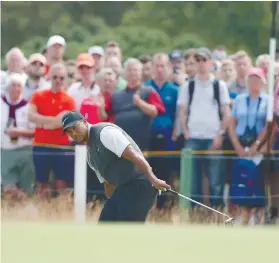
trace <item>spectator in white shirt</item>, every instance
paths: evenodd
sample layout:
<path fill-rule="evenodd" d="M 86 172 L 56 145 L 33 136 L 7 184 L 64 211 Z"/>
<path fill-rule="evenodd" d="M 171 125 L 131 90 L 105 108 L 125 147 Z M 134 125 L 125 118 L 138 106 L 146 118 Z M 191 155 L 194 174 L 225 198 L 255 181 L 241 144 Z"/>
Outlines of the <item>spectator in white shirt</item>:
<path fill-rule="evenodd" d="M 9 192 L 16 198 L 24 196 L 24 192 L 30 194 L 33 192 L 34 184 L 34 171 L 32 155 L 32 138 L 34 134 L 34 125 L 28 121 L 28 106 L 27 102 L 23 97 L 23 89 L 25 81 L 21 75 L 17 73 L 14 73 L 9 75 L 7 92 L 1 99 L 1 174 L 2 184 L 4 188 L 4 193 Z"/>
<path fill-rule="evenodd" d="M 78 56 L 77 61 L 77 66 L 81 80 L 80 82 L 76 82 L 71 85 L 68 89 L 67 91 L 70 96 L 75 100 L 75 107 L 77 111 L 81 111 L 80 110 L 81 105 L 84 100 L 85 99 L 89 97 L 96 96 L 100 93 L 100 87 L 96 84 L 95 79 L 95 62 L 93 58 L 90 54 L 83 53 Z"/>
<path fill-rule="evenodd" d="M 212 65 L 212 56 L 210 51 L 206 48 L 199 48 L 195 56 L 197 63 L 197 73 L 193 80 L 187 82 L 182 86 L 177 103 L 180 109 L 180 119 L 185 140 L 186 140 L 185 147 L 194 150 L 202 151 L 213 150 L 217 150 L 222 149 L 223 137 L 227 128 L 229 115 L 229 107 L 230 101 L 227 86 L 223 81 L 218 81 L 210 73 Z M 223 205 L 224 176 L 222 172 L 222 159 L 207 154 L 197 158 L 193 157 L 193 167 L 191 191 L 192 199 L 202 202 L 202 181 L 203 167 L 209 180 L 210 195 L 216 198 L 210 198 L 210 202 L 212 206 L 219 206 Z"/>

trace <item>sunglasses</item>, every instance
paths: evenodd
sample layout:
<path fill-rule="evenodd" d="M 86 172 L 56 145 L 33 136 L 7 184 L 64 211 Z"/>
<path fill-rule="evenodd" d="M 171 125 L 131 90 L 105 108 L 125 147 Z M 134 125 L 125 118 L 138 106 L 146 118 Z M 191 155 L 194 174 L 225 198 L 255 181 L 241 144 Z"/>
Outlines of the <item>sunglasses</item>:
<path fill-rule="evenodd" d="M 38 61 L 35 61 L 30 64 L 32 65 L 39 65 L 40 67 L 44 66 L 44 64 Z"/>
<path fill-rule="evenodd" d="M 64 77 L 54 75 L 52 78 L 54 80 L 60 79 L 58 80 L 62 81 L 66 78 Z"/>
<path fill-rule="evenodd" d="M 197 56 L 196 58 L 197 62 L 206 62 L 207 60 L 207 59 L 203 57 Z"/>
<path fill-rule="evenodd" d="M 85 66 L 87 65 L 82 65 L 77 68 L 79 69 L 91 69 L 93 67 Z"/>

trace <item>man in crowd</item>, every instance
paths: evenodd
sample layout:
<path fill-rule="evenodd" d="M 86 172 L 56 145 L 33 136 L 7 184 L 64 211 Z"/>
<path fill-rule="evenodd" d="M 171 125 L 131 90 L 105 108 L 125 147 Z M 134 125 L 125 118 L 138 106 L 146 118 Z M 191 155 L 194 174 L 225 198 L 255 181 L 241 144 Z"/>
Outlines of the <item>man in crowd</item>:
<path fill-rule="evenodd" d="M 235 61 L 236 76 L 236 80 L 228 87 L 229 91 L 239 94 L 245 93 L 247 92 L 247 88 L 245 84 L 247 75 L 249 70 L 251 67 L 252 66 L 251 59 L 245 51 L 238 51 L 233 57 L 234 63 Z"/>
<path fill-rule="evenodd" d="M 73 156 L 69 155 L 69 151 L 67 147 L 70 143 L 67 135 L 62 135 L 61 120 L 65 112 L 74 110 L 74 101 L 64 90 L 67 74 L 65 66 L 62 64 L 55 64 L 50 68 L 49 75 L 51 82 L 51 88 L 43 90 L 36 91 L 31 98 L 29 112 L 29 120 L 36 124 L 33 153 L 37 185 L 38 194 L 44 197 L 49 197 L 49 179 L 50 171 L 53 171 L 55 177 L 54 188 L 58 194 L 64 193 L 65 189 L 73 183 L 73 177 L 74 163 Z"/>
<path fill-rule="evenodd" d="M 196 53 L 196 49 L 190 49 L 186 51 L 184 55 L 184 59 L 185 71 L 187 75 L 187 80 L 189 80 L 193 79 L 196 73 L 197 63 L 195 57 Z"/>
<path fill-rule="evenodd" d="M 108 41 L 106 45 L 105 46 L 105 60 L 106 60 L 111 57 L 117 57 L 121 63 L 122 61 L 122 52 L 119 44 L 115 41 Z"/>
<path fill-rule="evenodd" d="M 174 150 L 174 145 L 171 137 L 174 129 L 177 96 L 178 92 L 176 86 L 168 80 L 168 78 L 171 67 L 168 55 L 163 53 L 158 53 L 153 56 L 152 63 L 153 79 L 149 81 L 145 82 L 145 85 L 153 88 L 159 94 L 165 108 L 165 112 L 153 119 L 152 126 L 152 132 L 149 149 L 155 151 L 163 151 Z M 171 164 L 170 160 L 163 160 L 159 158 L 152 158 L 150 161 L 152 167 L 160 179 L 164 180 L 169 183 L 170 182 Z M 157 204 L 158 208 L 163 208 L 165 198 L 159 196 Z"/>
<path fill-rule="evenodd" d="M 148 81 L 148 80 L 152 79 L 152 58 L 149 56 L 143 55 L 138 58 L 142 64 L 143 68 L 142 75 L 142 80 L 144 81 Z"/>
<path fill-rule="evenodd" d="M 77 70 L 76 61 L 74 60 L 67 60 L 65 64 L 67 72 L 67 83 L 65 88 L 66 90 L 74 83 L 79 81 L 79 74 Z"/>
<path fill-rule="evenodd" d="M 77 62 L 77 66 L 81 80 L 80 82 L 76 82 L 74 83 L 68 88 L 67 93 L 74 99 L 75 103 L 75 107 L 77 111 L 80 111 L 81 104 L 83 100 L 91 96 L 97 96 L 100 92 L 100 87 L 96 84 L 95 77 L 95 62 L 92 56 L 86 53 L 85 53 L 78 55 Z"/>
<path fill-rule="evenodd" d="M 1 90 L 5 92 L 7 87 L 7 81 L 10 74 L 15 73 L 19 73 L 24 79 L 25 81 L 27 78 L 27 76 L 25 72 L 24 73 L 25 63 L 25 59 L 24 55 L 20 49 L 16 47 L 15 47 L 8 51 L 5 57 L 6 67 L 7 65 L 7 71 L 2 73 L 1 80 Z"/>
<path fill-rule="evenodd" d="M 65 40 L 62 36 L 56 35 L 54 35 L 50 37 L 47 42 L 46 47 L 47 48 L 46 53 L 47 62 L 45 74 L 44 76 L 46 77 L 48 76 L 48 72 L 51 66 L 58 63 L 63 63 L 63 58 L 66 44 Z"/>
<path fill-rule="evenodd" d="M 88 53 L 92 56 L 95 62 L 95 70 L 97 74 L 103 67 L 104 65 L 104 51 L 102 47 L 100 46 L 93 46 L 88 49 Z"/>
<path fill-rule="evenodd" d="M 181 51 L 179 50 L 174 50 L 169 54 L 170 64 L 171 62 L 170 80 L 178 87 L 182 85 L 185 81 L 187 77 L 185 73 L 185 67 L 183 59 L 183 55 Z"/>
<path fill-rule="evenodd" d="M 184 136 L 186 142 L 185 147 L 193 150 L 204 151 L 222 149 L 223 137 L 227 129 L 229 114 L 229 107 L 230 101 L 228 91 L 225 83 L 221 81 L 216 81 L 213 75 L 210 74 L 212 65 L 212 56 L 210 51 L 206 48 L 199 48 L 195 57 L 197 62 L 197 73 L 193 80 L 186 82 L 179 95 L 178 104 L 180 112 L 180 119 Z M 193 168 L 192 174 L 191 193 L 193 199 L 202 202 L 202 182 L 203 168 L 209 180 L 210 196 L 217 197 L 210 200 L 211 206 L 219 206 L 223 204 L 223 199 L 224 177 L 222 170 L 222 159 L 207 154 L 202 156 L 194 157 L 192 166 Z"/>
<path fill-rule="evenodd" d="M 256 60 L 256 67 L 261 68 L 264 72 L 266 79 L 268 75 L 268 71 L 270 58 L 268 54 L 261 54 L 263 55 L 259 55 Z"/>
<path fill-rule="evenodd" d="M 123 70 L 121 62 L 118 57 L 114 56 L 107 58 L 107 59 L 105 63 L 105 67 L 112 68 L 114 71 L 116 75 L 116 82 L 117 80 L 116 90 L 123 90 L 125 89 L 127 85 L 127 81 L 122 77 Z"/>
<path fill-rule="evenodd" d="M 28 66 L 27 70 L 28 74 L 28 78 L 25 84 L 24 93 L 24 97 L 29 101 L 33 94 L 36 90 L 47 88 L 50 88 L 50 82 L 46 80 L 43 76 L 44 72 L 45 72 L 46 58 L 42 55 L 40 53 L 36 53 L 31 55 L 28 62 Z"/>
<path fill-rule="evenodd" d="M 34 134 L 34 125 L 28 121 L 28 106 L 27 101 L 23 97 L 23 91 L 25 80 L 20 73 L 13 73 L 9 75 L 7 86 L 7 92 L 1 99 L 1 169 L 1 176 L 4 193 L 10 193 L 15 198 L 20 198 L 26 196 L 24 195 L 33 193 L 34 187 L 34 170 L 32 156 L 32 138 Z"/>
<path fill-rule="evenodd" d="M 114 123 L 124 130 L 133 138 L 140 148 L 142 150 L 147 150 L 149 143 L 152 119 L 158 115 L 164 113 L 164 107 L 158 93 L 150 87 L 144 87 L 142 84 L 142 63 L 137 59 L 131 58 L 126 61 L 124 65 L 125 77 L 127 81 L 127 86 L 125 90 L 113 93 L 109 101 L 107 101 L 105 106 L 104 99 L 99 105 L 99 112 L 101 120 L 106 120 L 109 114 L 112 114 L 114 119 Z"/>

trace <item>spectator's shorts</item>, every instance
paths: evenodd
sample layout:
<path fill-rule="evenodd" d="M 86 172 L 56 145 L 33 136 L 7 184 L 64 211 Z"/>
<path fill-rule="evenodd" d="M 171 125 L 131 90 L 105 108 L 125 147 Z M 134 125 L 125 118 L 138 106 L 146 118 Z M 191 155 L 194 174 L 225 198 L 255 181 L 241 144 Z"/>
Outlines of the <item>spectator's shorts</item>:
<path fill-rule="evenodd" d="M 33 157 L 34 161 L 36 178 L 37 182 L 41 183 L 45 183 L 49 182 L 50 178 L 50 172 L 53 171 L 55 180 L 61 180 L 67 183 L 68 187 L 73 184 L 74 172 L 74 151 L 70 149 L 65 149 L 61 146 L 57 146 L 57 148 L 51 147 L 37 146 L 33 146 Z"/>
<path fill-rule="evenodd" d="M 1 149 L 1 171 L 2 183 L 3 187 L 10 185 L 15 185 L 17 186 L 29 194 L 33 193 L 35 183 L 34 168 L 32 157 L 32 147 L 27 146 L 25 147 L 9 150 Z"/>

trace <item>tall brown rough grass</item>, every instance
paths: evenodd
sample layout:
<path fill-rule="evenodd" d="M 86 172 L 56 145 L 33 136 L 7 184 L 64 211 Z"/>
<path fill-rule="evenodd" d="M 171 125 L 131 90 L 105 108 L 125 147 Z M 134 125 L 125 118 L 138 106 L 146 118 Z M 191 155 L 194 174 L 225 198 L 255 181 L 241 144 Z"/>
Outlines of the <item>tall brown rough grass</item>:
<path fill-rule="evenodd" d="M 17 201 L 6 199 L 2 199 L 1 203 L 2 205 L 2 220 L 5 221 L 58 221 L 74 221 L 74 206 L 72 197 L 68 195 L 58 197 L 48 200 L 44 200 L 34 197 L 21 201 Z M 150 211 L 147 221 L 151 223 L 187 224 L 192 223 L 221 223 L 223 218 L 206 210 L 198 207 L 190 213 L 186 211 L 180 211 L 176 205 L 173 208 L 162 211 L 157 210 L 155 206 Z M 100 213 L 103 206 L 103 204 L 98 201 L 94 201 L 87 205 L 87 214 L 86 218 L 88 222 L 97 222 Z"/>

